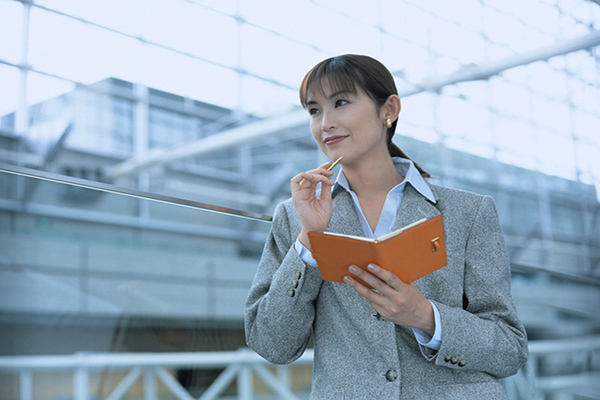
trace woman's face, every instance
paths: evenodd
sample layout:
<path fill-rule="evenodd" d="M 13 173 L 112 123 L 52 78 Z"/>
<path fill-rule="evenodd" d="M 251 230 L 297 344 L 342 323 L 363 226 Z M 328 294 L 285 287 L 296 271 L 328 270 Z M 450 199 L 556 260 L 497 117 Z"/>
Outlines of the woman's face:
<path fill-rule="evenodd" d="M 319 147 L 330 160 L 334 160 L 344 155 L 343 165 L 348 165 L 367 156 L 375 156 L 388 155 L 386 139 L 386 128 L 374 102 L 363 90 L 356 86 L 356 92 L 333 92 L 328 82 L 324 81 L 322 86 L 323 90 L 309 90 L 306 107 L 310 115 L 310 129 Z"/>

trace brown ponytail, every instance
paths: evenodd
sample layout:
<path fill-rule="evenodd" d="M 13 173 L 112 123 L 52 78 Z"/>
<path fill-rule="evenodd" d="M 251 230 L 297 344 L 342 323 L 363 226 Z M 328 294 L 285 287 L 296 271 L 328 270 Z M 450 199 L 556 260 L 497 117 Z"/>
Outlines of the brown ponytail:
<path fill-rule="evenodd" d="M 397 122 L 397 119 L 387 131 L 387 144 L 388 150 L 392 158 L 393 157 L 399 157 L 407 159 L 413 162 L 414 165 L 421 175 L 422 177 L 427 178 L 431 178 L 431 175 L 427 172 L 416 162 L 406 155 L 403 150 L 400 149 L 397 145 L 393 143 L 392 138 L 394 134 Z"/>

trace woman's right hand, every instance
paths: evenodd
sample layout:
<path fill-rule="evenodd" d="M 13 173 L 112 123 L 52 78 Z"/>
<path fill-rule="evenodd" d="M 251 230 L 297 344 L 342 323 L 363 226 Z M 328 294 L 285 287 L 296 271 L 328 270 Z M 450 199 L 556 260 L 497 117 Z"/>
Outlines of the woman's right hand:
<path fill-rule="evenodd" d="M 292 198 L 302 226 L 301 232 L 298 238 L 307 249 L 311 249 L 307 234 L 309 231 L 325 231 L 329 224 L 332 213 L 332 201 L 331 188 L 334 183 L 331 179 L 333 172 L 326 169 L 333 163 L 329 162 L 313 170 L 301 173 L 291 179 L 291 186 Z M 321 194 L 318 198 L 316 190 L 318 183 L 322 184 Z"/>

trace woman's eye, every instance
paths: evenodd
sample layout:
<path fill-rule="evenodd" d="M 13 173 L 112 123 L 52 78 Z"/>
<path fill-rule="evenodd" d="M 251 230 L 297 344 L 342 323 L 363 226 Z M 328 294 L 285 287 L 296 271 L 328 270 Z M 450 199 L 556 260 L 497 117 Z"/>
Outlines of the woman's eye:
<path fill-rule="evenodd" d="M 336 106 L 337 107 L 342 106 L 348 104 L 348 101 L 343 99 L 338 99 L 335 104 Z"/>
<path fill-rule="evenodd" d="M 310 108 L 308 111 L 310 115 L 315 115 L 319 113 L 319 110 L 315 108 Z"/>

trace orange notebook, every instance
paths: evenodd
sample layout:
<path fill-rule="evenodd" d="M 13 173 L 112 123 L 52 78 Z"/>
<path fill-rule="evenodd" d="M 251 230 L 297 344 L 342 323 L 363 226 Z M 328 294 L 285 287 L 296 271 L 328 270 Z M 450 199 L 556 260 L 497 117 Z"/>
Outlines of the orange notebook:
<path fill-rule="evenodd" d="M 327 232 L 309 232 L 308 234 L 312 249 L 312 254 L 318 265 L 322 278 L 327 281 L 342 282 L 344 276 L 351 275 L 348 271 L 349 265 L 355 265 L 366 270 L 369 263 L 373 263 L 393 273 L 406 283 L 410 283 L 424 276 L 445 266 L 447 261 L 443 227 L 443 219 L 440 215 L 428 220 L 424 219 L 376 239 L 345 235 Z"/>

